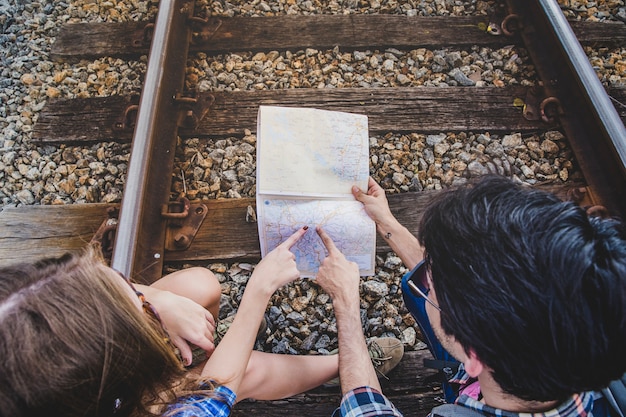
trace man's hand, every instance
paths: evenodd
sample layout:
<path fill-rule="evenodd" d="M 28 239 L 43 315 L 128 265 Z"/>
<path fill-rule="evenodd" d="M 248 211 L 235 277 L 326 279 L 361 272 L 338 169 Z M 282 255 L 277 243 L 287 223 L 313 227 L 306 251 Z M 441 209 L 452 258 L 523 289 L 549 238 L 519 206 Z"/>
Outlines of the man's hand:
<path fill-rule="evenodd" d="M 353 185 L 352 192 L 356 200 L 357 200 L 364 204 L 365 210 L 372 220 L 378 225 L 384 225 L 389 224 L 395 220 L 395 218 L 391 212 L 389 206 L 388 201 L 386 197 L 385 192 L 380 185 L 375 182 L 373 178 L 369 177 L 368 184 L 368 188 L 367 192 L 364 192 L 357 187 Z"/>
<path fill-rule="evenodd" d="M 416 238 L 410 231 L 400 224 L 391 211 L 384 190 L 370 177 L 368 183 L 368 188 L 367 193 L 362 191 L 356 186 L 352 188 L 354 198 L 364 204 L 364 209 L 376 225 L 377 232 L 382 236 L 392 249 L 402 260 L 406 267 L 412 269 L 417 263 L 423 259 L 423 249 Z"/>
<path fill-rule="evenodd" d="M 326 247 L 328 254 L 319 269 L 316 279 L 317 283 L 332 297 L 337 325 L 339 348 L 339 369 L 342 391 L 343 395 L 357 387 L 368 386 L 380 391 L 380 385 L 370 358 L 362 329 L 360 314 L 360 302 L 359 285 L 360 279 L 358 267 L 355 263 L 349 262 L 337 248 L 332 240 L 319 226 L 317 232 Z"/>
<path fill-rule="evenodd" d="M 358 309 L 359 299 L 359 286 L 360 280 L 358 264 L 348 261 L 342 253 L 337 248 L 332 240 L 328 235 L 320 226 L 316 230 L 328 252 L 328 256 L 323 261 L 319 269 L 316 277 L 316 281 L 331 297 L 336 308 L 340 308 L 347 305 L 352 307 L 355 302 Z"/>

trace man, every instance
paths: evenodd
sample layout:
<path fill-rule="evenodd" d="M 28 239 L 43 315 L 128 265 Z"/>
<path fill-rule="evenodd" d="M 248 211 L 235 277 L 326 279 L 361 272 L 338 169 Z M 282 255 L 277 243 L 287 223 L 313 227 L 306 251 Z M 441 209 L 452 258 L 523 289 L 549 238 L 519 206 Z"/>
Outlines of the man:
<path fill-rule="evenodd" d="M 428 333 L 436 335 L 436 340 L 427 340 L 435 357 L 442 360 L 441 353 L 450 354 L 461 363 L 454 381 L 461 384 L 456 406 L 463 407 L 464 415 L 515 416 L 521 413 L 543 413 L 561 417 L 610 415 L 605 399 L 596 392 L 626 372 L 626 234 L 617 220 L 588 217 L 582 208 L 546 193 L 528 188 L 501 177 L 489 176 L 474 184 L 444 194 L 424 212 L 418 240 L 392 216 L 383 189 L 370 178 L 367 193 L 354 188 L 355 198 L 364 204 L 378 231 L 411 271 L 403 280 L 403 292 L 408 307 Z M 360 326 L 354 304 L 358 304 L 358 271 L 339 254 L 324 233 L 319 233 L 329 250 L 329 256 L 320 269 L 317 281 L 333 298 L 339 333 L 340 372 L 344 397 L 339 412 L 348 416 L 400 415 L 382 394 L 375 395 L 380 389 L 363 365 L 361 340 L 354 334 Z M 415 311 L 417 295 L 423 303 L 428 323 Z M 437 415 L 453 415 L 436 409 Z"/>

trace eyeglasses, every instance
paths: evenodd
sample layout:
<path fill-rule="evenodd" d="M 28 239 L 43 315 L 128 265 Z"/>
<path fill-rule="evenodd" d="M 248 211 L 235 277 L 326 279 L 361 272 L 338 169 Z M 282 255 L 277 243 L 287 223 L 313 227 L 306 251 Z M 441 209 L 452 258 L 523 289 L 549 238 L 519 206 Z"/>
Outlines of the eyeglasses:
<path fill-rule="evenodd" d="M 422 298 L 440 312 L 442 311 L 440 307 L 427 297 L 432 284 L 432 280 L 428 268 L 430 264 L 430 259 L 428 256 L 416 265 L 409 273 L 410 274 L 406 282 L 408 286 L 415 295 Z M 423 291 L 420 287 L 424 288 Z"/>

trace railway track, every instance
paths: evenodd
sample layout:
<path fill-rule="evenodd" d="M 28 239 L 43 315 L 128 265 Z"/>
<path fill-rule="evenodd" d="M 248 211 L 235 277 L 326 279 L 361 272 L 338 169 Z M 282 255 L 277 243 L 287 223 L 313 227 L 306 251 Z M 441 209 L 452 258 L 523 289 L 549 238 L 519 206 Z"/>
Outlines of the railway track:
<path fill-rule="evenodd" d="M 259 259 L 258 236 L 253 218 L 253 198 L 202 200 L 171 197 L 193 196 L 180 188 L 176 145 L 190 138 L 245 138 L 254 135 L 258 104 L 306 106 L 368 114 L 372 135 L 459 132 L 519 133 L 523 136 L 549 131 L 563 131 L 583 172 L 582 180 L 537 184 L 565 196 L 578 189 L 581 204 L 605 206 L 614 216 L 626 214 L 626 168 L 624 124 L 626 109 L 613 103 L 626 103 L 626 92 L 620 88 L 603 89 L 576 39 L 584 45 L 613 47 L 626 45 L 626 27 L 621 23 L 573 22 L 565 25 L 552 1 L 506 1 L 489 16 L 432 18 L 387 15 L 315 16 L 286 16 L 247 18 L 207 18 L 196 15 L 193 0 L 162 2 L 156 22 L 68 24 L 58 36 L 51 54 L 68 61 L 106 56 L 134 58 L 150 53 L 141 96 L 116 96 L 97 98 L 50 100 L 34 128 L 33 140 L 43 144 L 86 144 L 101 141 L 133 142 L 122 206 L 115 204 L 17 207 L 1 211 L 0 222 L 7 233 L 0 240 L 0 252 L 7 255 L 3 262 L 79 249 L 96 234 L 102 239 L 116 269 L 150 283 L 162 274 L 164 264 L 197 261 L 254 261 Z M 479 47 L 526 46 L 539 75 L 537 84 L 496 87 L 421 87 L 396 85 L 392 87 L 319 89 L 312 88 L 229 91 L 202 91 L 191 79 L 183 64 L 188 54 L 263 53 L 332 49 L 343 52 L 371 48 L 392 51 L 451 47 L 470 48 Z M 411 352 L 383 386 L 393 401 L 407 414 L 427 414 L 439 395 L 420 365 L 425 351 Z M 328 415 L 339 400 L 338 390 L 319 390 L 278 403 L 241 403 L 236 414 L 293 414 Z M 411 229 L 416 231 L 421 209 L 437 191 L 421 191 L 390 195 L 393 212 Z M 390 249 L 380 240 L 376 251 L 386 253 Z M 338 67 L 330 60 L 325 68 Z"/>

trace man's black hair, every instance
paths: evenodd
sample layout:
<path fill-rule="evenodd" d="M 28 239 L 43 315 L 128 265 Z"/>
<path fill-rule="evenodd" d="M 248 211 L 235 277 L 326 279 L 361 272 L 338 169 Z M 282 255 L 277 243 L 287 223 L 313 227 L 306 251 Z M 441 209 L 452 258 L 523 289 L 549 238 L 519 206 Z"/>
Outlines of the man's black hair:
<path fill-rule="evenodd" d="M 564 202 L 552 194 L 523 186 L 503 177 L 487 176 L 474 184 L 446 193 L 425 211 L 418 237 L 430 257 L 433 282 L 442 314 L 442 330 L 456 338 L 466 351 L 473 350 L 484 364 L 491 369 L 493 377 L 505 392 L 526 400 L 544 401 L 561 400 L 577 392 L 599 389 L 626 372 L 626 233 L 618 220 L 588 217 L 584 209 L 571 202 Z"/>

